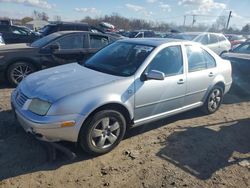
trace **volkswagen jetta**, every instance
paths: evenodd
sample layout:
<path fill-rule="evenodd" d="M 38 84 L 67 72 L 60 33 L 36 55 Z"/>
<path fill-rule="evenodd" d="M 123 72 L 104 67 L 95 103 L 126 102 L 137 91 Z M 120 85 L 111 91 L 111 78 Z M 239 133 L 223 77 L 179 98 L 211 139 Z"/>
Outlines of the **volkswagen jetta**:
<path fill-rule="evenodd" d="M 119 144 L 128 128 L 140 125 L 155 120 L 199 107 L 208 114 L 214 113 L 219 107 L 222 101 L 224 94 L 228 92 L 232 82 L 230 61 L 222 59 L 209 49 L 196 43 L 171 39 L 146 39 L 127 39 L 113 43 L 101 50 L 82 65 L 76 63 L 59 66 L 34 73 L 25 78 L 12 94 L 11 100 L 14 111 L 18 120 L 25 130 L 33 134 L 40 139 L 51 142 L 63 140 L 79 143 L 84 150 L 92 154 L 102 154 L 110 151 Z"/>

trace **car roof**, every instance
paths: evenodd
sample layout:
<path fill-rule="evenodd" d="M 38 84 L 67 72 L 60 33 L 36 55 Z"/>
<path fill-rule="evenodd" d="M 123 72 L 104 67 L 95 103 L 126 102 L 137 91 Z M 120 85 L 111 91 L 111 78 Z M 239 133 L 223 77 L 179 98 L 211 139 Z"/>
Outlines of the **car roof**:
<path fill-rule="evenodd" d="M 182 32 L 184 33 L 177 33 L 180 34 L 195 35 L 199 35 L 204 34 L 209 34 L 222 35 L 222 33 L 206 32 Z"/>
<path fill-rule="evenodd" d="M 187 41 L 183 40 L 176 39 L 170 38 L 130 38 L 121 40 L 122 42 L 126 42 L 138 44 L 145 45 L 155 46 L 156 47 L 166 43 L 175 42 L 183 42 L 187 43 Z"/>
<path fill-rule="evenodd" d="M 101 33 L 99 32 L 84 31 L 72 30 L 73 31 L 68 30 L 70 31 L 66 30 L 68 31 L 59 31 L 51 34 L 55 34 L 55 33 L 59 36 L 60 36 L 68 34 L 80 33 L 87 34 L 93 34 L 105 36 L 109 36 L 111 35 Z"/>
<path fill-rule="evenodd" d="M 53 23 L 47 24 L 51 26 L 62 25 L 82 25 L 89 26 L 89 24 L 84 22 L 55 22 Z"/>

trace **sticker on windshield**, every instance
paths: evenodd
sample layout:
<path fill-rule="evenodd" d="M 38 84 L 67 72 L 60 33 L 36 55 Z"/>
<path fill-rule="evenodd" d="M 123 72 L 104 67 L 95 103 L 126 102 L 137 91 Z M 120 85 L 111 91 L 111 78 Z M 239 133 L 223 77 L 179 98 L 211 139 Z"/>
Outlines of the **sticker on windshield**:
<path fill-rule="evenodd" d="M 152 51 L 153 47 L 147 46 L 137 45 L 133 48 L 137 50 L 149 52 Z"/>

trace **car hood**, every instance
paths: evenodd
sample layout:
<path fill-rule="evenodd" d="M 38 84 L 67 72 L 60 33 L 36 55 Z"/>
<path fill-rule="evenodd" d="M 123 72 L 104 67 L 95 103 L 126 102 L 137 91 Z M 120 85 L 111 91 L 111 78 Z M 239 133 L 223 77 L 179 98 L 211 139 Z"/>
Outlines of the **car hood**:
<path fill-rule="evenodd" d="M 229 52 L 228 53 L 224 53 L 222 54 L 222 58 L 229 59 L 234 58 L 238 58 L 248 60 L 250 60 L 250 54 L 235 53 Z"/>
<path fill-rule="evenodd" d="M 20 43 L 18 44 L 7 44 L 3 46 L 1 46 L 0 51 L 0 53 L 7 51 L 8 52 L 12 51 L 27 50 L 33 49 L 34 48 L 29 45 L 30 44 L 24 43 Z"/>
<path fill-rule="evenodd" d="M 66 96 L 87 90 L 104 85 L 117 80 L 122 79 L 122 77 L 115 76 L 103 73 L 89 69 L 76 63 L 71 63 L 73 64 L 69 64 L 56 67 L 37 72 L 30 75 L 21 82 L 19 86 L 21 90 L 27 97 L 32 98 L 39 98 L 53 103 L 54 102 Z"/>

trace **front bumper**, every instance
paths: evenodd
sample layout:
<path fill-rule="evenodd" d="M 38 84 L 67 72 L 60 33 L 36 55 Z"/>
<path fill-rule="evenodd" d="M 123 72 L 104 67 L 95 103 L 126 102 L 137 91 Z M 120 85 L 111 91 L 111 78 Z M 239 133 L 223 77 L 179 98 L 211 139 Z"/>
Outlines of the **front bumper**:
<path fill-rule="evenodd" d="M 51 142 L 62 141 L 66 141 L 77 142 L 78 140 L 78 136 L 79 132 L 84 120 L 84 116 L 83 116 L 79 114 L 75 114 L 56 116 L 39 116 L 27 110 L 20 108 L 16 102 L 15 101 L 15 94 L 14 91 L 11 97 L 11 102 L 13 111 L 15 114 L 16 118 L 26 132 L 33 134 L 36 138 L 45 141 Z M 61 123 L 66 121 L 75 121 L 75 125 L 70 127 L 61 127 Z"/>

